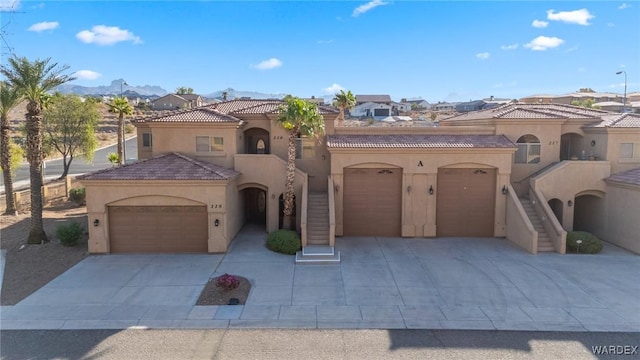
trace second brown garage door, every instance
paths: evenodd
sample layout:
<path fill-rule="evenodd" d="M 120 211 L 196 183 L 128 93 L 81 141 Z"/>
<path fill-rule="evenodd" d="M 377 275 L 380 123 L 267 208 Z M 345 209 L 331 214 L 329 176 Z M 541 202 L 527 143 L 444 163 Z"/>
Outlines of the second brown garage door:
<path fill-rule="evenodd" d="M 439 169 L 437 183 L 436 230 L 437 236 L 450 237 L 494 237 L 494 231 L 495 195 L 496 173 L 495 169 Z"/>
<path fill-rule="evenodd" d="M 344 206 L 344 223 L 343 232 L 345 236 L 384 236 L 395 237 L 401 235 L 402 187 L 402 170 L 397 168 L 387 169 L 344 169 L 344 196 L 343 200 Z"/>
<path fill-rule="evenodd" d="M 111 206 L 109 210 L 109 222 L 110 252 L 115 253 L 200 253 L 208 251 L 208 238 L 207 211 L 205 206 Z"/>

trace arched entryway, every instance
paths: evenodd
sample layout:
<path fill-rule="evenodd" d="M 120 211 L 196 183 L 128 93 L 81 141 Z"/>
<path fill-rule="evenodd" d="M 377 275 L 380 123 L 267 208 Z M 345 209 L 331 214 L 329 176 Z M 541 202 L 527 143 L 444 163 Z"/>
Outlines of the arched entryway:
<path fill-rule="evenodd" d="M 586 231 L 594 233 L 603 228 L 603 222 L 605 218 L 605 203 L 602 198 L 591 194 L 583 194 L 575 197 L 574 208 L 573 231 Z"/>
<path fill-rule="evenodd" d="M 584 140 L 583 136 L 579 134 L 575 133 L 566 133 L 561 136 L 560 153 L 560 160 L 565 160 L 576 159 L 586 160 L 586 156 L 590 155 L 585 153 Z"/>
<path fill-rule="evenodd" d="M 247 223 L 250 223 L 262 225 L 266 225 L 266 218 L 268 206 L 267 201 L 266 191 L 259 188 L 251 187 L 249 188 L 245 188 L 242 192 L 244 199 L 244 207 L 245 219 Z"/>
<path fill-rule="evenodd" d="M 562 224 L 563 218 L 563 205 L 562 201 L 556 198 L 555 198 L 548 200 L 548 204 L 550 208 L 551 208 L 559 223 Z"/>
<path fill-rule="evenodd" d="M 270 154 L 269 132 L 263 129 L 259 128 L 252 128 L 244 131 L 245 137 L 245 150 L 247 154 Z"/>

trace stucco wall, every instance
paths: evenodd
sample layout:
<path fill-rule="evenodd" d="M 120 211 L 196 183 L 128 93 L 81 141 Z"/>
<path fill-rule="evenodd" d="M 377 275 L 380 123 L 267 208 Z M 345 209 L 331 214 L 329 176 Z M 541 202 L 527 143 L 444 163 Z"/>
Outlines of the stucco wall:
<path fill-rule="evenodd" d="M 605 234 L 597 234 L 604 240 L 608 241 L 640 255 L 640 221 L 638 221 L 638 214 L 640 214 L 640 186 L 622 185 L 611 183 L 607 185 L 606 206 L 606 217 L 607 221 Z"/>
<path fill-rule="evenodd" d="M 97 218 L 100 222 L 99 227 L 89 226 L 89 253 L 109 253 L 109 229 L 108 206 L 112 205 L 127 206 L 166 206 L 203 205 L 207 206 L 209 231 L 208 252 L 225 252 L 228 244 L 237 231 L 226 222 L 227 210 L 231 206 L 228 202 L 226 191 L 227 182 L 197 181 L 100 181 L 92 181 L 84 180 L 80 182 L 86 187 L 87 212 L 90 224 Z M 214 227 L 213 223 L 216 218 L 220 219 L 221 223 L 219 227 Z"/>
<path fill-rule="evenodd" d="M 393 150 L 384 152 L 377 150 L 342 151 L 338 149 L 332 149 L 331 174 L 335 185 L 339 190 L 335 192 L 336 212 L 336 235 L 342 236 L 344 225 L 343 221 L 344 213 L 343 208 L 344 168 L 351 167 L 378 168 L 392 166 L 402 168 L 403 174 L 402 195 L 402 236 L 409 237 L 431 237 L 436 235 L 437 172 L 439 168 L 446 167 L 473 168 L 497 168 L 494 235 L 499 237 L 506 236 L 506 202 L 505 197 L 502 193 L 502 187 L 509 184 L 509 177 L 513 149 L 506 149 L 439 150 L 407 151 Z M 434 190 L 434 195 L 429 195 L 428 190 L 432 186 Z M 406 190 L 411 186 L 411 191 Z"/>

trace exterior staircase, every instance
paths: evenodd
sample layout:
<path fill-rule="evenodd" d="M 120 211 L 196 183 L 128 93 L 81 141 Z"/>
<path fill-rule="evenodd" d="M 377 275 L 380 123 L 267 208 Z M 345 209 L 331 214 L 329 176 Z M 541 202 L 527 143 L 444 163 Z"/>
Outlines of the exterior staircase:
<path fill-rule="evenodd" d="M 329 235 L 330 237 L 328 194 L 325 192 L 311 192 L 308 194 L 307 211 L 307 245 L 303 249 L 296 254 L 296 263 L 305 264 L 334 264 L 340 262 L 340 252 L 336 252 L 333 246 L 330 246 Z"/>
<path fill-rule="evenodd" d="M 520 198 L 521 205 L 522 205 L 528 217 L 534 228 L 538 233 L 538 252 L 554 252 L 555 248 L 534 208 L 534 207 L 530 200 L 525 198 Z"/>

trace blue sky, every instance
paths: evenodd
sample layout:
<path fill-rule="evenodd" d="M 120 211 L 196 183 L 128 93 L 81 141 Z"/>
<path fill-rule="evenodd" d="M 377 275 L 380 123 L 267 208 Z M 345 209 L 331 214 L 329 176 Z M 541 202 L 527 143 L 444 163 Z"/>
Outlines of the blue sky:
<path fill-rule="evenodd" d="M 9 44 L 15 54 L 31 59 L 51 57 L 56 62 L 69 65 L 79 78 L 74 83 L 87 86 L 108 85 L 112 80 L 122 78 L 132 85 L 158 85 L 170 91 L 180 86 L 189 86 L 202 95 L 226 88 L 274 93 L 289 93 L 303 97 L 328 95 L 341 88 L 360 94 L 389 94 L 396 100 L 405 97 L 421 97 L 430 101 L 463 101 L 491 96 L 513 98 L 536 94 L 564 94 L 586 86 L 602 92 L 623 92 L 625 76 L 614 74 L 623 70 L 627 72 L 628 93 L 640 89 L 640 2 L 632 1 L 449 1 L 257 1 L 44 1 L 0 0 L 2 9 L 13 7 L 17 12 L 2 12 L 3 64 Z"/>

